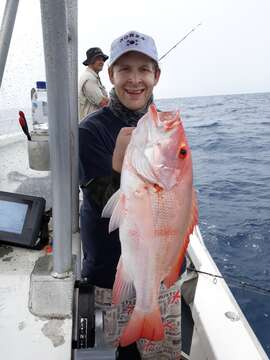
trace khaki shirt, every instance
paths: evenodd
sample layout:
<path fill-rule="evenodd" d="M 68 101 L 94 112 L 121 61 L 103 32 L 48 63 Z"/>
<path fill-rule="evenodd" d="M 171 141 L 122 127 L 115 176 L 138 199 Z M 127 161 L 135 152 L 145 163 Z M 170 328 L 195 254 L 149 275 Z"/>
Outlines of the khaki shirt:
<path fill-rule="evenodd" d="M 108 97 L 108 95 L 105 88 L 102 84 L 99 75 L 95 71 L 88 67 L 87 66 L 80 78 L 78 87 L 79 93 L 79 104 L 80 120 L 81 120 L 90 113 L 95 111 L 100 108 L 99 104 L 104 97 Z"/>

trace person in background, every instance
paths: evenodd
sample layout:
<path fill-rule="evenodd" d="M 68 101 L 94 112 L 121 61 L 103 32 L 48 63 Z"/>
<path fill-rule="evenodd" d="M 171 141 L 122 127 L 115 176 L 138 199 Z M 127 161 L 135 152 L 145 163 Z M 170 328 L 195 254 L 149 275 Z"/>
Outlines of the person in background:
<path fill-rule="evenodd" d="M 119 189 L 122 164 L 126 148 L 130 140 L 132 132 L 138 121 L 147 111 L 149 106 L 153 101 L 153 90 L 159 80 L 160 71 L 156 46 L 154 40 L 149 36 L 135 31 L 131 31 L 114 40 L 111 47 L 108 72 L 110 80 L 113 85 L 110 95 L 109 105 L 87 116 L 79 125 L 79 173 L 80 183 L 83 193 L 83 200 L 80 212 L 81 230 L 83 253 L 82 277 L 95 286 L 96 303 L 104 305 L 103 309 L 107 307 L 105 314 L 106 323 L 118 316 L 116 320 L 117 324 L 109 325 L 109 329 L 116 329 L 115 332 L 107 334 L 112 343 L 117 343 L 120 327 L 126 314 L 122 308 L 118 309 L 117 314 L 111 315 L 111 290 L 115 281 L 116 269 L 121 251 L 118 229 L 109 234 L 108 228 L 109 220 L 101 217 L 102 209 L 113 193 Z M 167 349 L 172 359 L 178 359 L 181 345 L 179 332 L 175 333 L 172 329 L 173 338 L 163 347 L 150 341 L 141 340 L 126 347 L 117 346 L 116 359 L 142 359 L 147 352 L 147 359 L 157 359 Z M 178 302 L 176 312 L 170 314 L 171 318 L 178 319 L 175 328 L 179 330 L 179 319 L 176 315 L 180 307 Z M 163 296 L 170 301 L 170 297 Z M 122 314 L 120 320 L 118 314 Z M 168 309 L 167 304 L 164 308 Z"/>
<path fill-rule="evenodd" d="M 105 62 L 109 57 L 103 53 L 101 49 L 97 47 L 94 47 L 87 50 L 86 54 L 87 58 L 83 63 L 86 67 L 85 71 L 81 74 L 79 81 L 79 105 L 80 121 L 89 114 L 107 105 L 109 101 L 107 92 L 105 88 L 102 84 L 99 76 L 99 72 L 102 71 Z"/>

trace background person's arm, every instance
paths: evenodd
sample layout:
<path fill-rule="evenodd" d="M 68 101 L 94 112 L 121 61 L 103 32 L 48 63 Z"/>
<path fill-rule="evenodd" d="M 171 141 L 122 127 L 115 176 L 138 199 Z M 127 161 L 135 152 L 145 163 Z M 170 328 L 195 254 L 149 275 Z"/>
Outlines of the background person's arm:
<path fill-rule="evenodd" d="M 91 103 L 97 106 L 98 107 L 102 107 L 107 105 L 109 101 L 109 100 L 106 96 L 105 98 L 100 88 L 96 79 L 89 79 L 84 83 L 83 87 L 83 91 L 84 95 L 88 100 Z"/>
<path fill-rule="evenodd" d="M 109 102 L 109 98 L 107 97 L 102 97 L 104 98 L 100 101 L 99 106 L 102 107 L 107 106 Z"/>

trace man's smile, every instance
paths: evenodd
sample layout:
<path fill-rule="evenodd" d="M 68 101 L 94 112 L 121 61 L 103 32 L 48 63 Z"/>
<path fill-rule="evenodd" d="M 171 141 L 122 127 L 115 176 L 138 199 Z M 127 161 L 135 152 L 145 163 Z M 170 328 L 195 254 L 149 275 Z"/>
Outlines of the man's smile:
<path fill-rule="evenodd" d="M 144 89 L 136 89 L 138 90 L 132 89 L 133 90 L 129 89 L 125 89 L 126 92 L 130 95 L 138 95 L 143 93 L 144 91 Z"/>

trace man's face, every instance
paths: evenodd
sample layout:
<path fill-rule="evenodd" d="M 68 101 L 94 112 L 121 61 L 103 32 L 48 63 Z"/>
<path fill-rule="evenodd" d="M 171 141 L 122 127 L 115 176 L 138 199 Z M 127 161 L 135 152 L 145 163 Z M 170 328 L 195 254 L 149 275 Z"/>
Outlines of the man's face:
<path fill-rule="evenodd" d="M 153 61 L 147 56 L 140 53 L 131 51 L 121 56 L 111 68 L 109 68 L 109 76 L 111 81 L 114 86 L 117 95 L 121 103 L 130 110 L 138 110 L 144 107 L 147 103 L 152 94 L 154 86 L 157 84 L 160 74 L 160 70 L 155 68 Z"/>
<path fill-rule="evenodd" d="M 102 71 L 104 64 L 104 58 L 101 56 L 97 56 L 95 59 L 94 63 L 92 65 L 91 63 L 91 67 L 96 73 L 100 73 L 98 72 Z"/>

